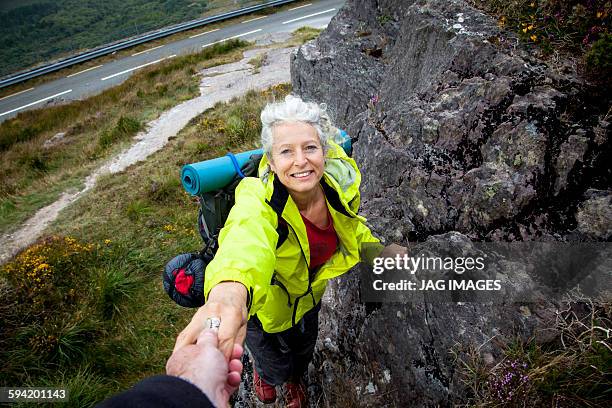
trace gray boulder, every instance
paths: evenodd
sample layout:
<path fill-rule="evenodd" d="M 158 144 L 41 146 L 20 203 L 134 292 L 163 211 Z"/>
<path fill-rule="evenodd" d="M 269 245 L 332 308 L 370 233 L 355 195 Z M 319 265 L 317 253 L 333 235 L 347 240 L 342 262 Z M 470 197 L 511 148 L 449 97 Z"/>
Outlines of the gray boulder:
<path fill-rule="evenodd" d="M 382 241 L 405 244 L 417 241 L 445 243 L 453 237 L 469 246 L 469 240 L 528 241 L 608 240 L 610 235 L 611 146 L 606 116 L 610 103 L 609 96 L 595 98 L 598 92 L 563 66 L 551 68 L 521 48 L 515 35 L 499 30 L 495 20 L 461 1 L 348 0 L 319 38 L 303 46 L 292 57 L 291 72 L 294 91 L 306 99 L 325 102 L 336 123 L 356 139 L 353 154 L 362 172 L 362 212 Z M 393 406 L 448 406 L 465 403 L 469 393 L 461 379 L 461 361 L 470 356 L 479 358 L 491 366 L 502 357 L 502 345 L 518 337 L 538 336 L 541 341 L 549 341 L 556 304 L 542 296 L 539 302 L 515 302 L 461 303 L 431 299 L 408 303 L 363 303 L 358 270 L 350 275 L 330 283 L 321 317 L 322 329 L 310 377 L 324 387 L 332 405 Z M 518 273 L 509 265 L 499 264 L 500 274 L 514 291 L 531 287 L 533 282 L 528 273 Z M 589 189 L 600 193 L 586 194 Z"/>

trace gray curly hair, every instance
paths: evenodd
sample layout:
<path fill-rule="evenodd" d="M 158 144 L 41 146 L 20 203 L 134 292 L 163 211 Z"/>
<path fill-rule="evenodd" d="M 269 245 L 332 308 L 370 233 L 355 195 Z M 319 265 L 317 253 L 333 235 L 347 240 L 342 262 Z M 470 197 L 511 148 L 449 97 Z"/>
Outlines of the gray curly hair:
<path fill-rule="evenodd" d="M 331 120 L 326 111 L 326 105 L 309 102 L 305 102 L 299 97 L 292 95 L 286 95 L 284 102 L 268 103 L 261 113 L 262 130 L 261 133 L 261 143 L 265 154 L 270 158 L 273 142 L 272 130 L 277 124 L 289 122 L 302 122 L 312 125 L 316 130 L 325 154 L 327 151 L 329 138 L 335 139 L 340 131 L 331 124 Z"/>

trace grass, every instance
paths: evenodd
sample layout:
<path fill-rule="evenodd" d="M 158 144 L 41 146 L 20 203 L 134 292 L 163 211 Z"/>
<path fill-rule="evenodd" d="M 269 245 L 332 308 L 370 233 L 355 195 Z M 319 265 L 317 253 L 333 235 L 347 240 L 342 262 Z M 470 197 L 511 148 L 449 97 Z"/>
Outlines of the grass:
<path fill-rule="evenodd" d="M 200 69 L 239 60 L 249 43 L 239 40 L 231 40 L 205 49 L 199 53 L 175 58 L 150 68 L 139 71 L 122 84 L 83 101 L 75 101 L 70 104 L 23 112 L 16 117 L 0 124 L 0 233 L 8 232 L 38 209 L 54 201 L 65 188 L 78 186 L 83 178 L 102 162 L 125 146 L 137 132 L 143 129 L 145 124 L 173 106 L 199 95 L 199 78 L 194 74 Z M 50 146 L 45 146 L 45 142 L 59 132 L 66 134 L 61 140 Z"/>
<path fill-rule="evenodd" d="M 41 181 L 37 184 L 39 189 L 28 194 L 17 195 L 19 194 L 0 196 L 0 231 L 5 231 L 20 223 L 37 210 L 54 201 L 60 196 L 63 191 L 78 189 L 82 184 L 82 180 L 86 174 L 84 171 L 77 171 L 73 174 L 64 173 L 55 177 L 51 177 L 46 181 Z"/>
<path fill-rule="evenodd" d="M 184 192 L 178 181 L 182 164 L 213 158 L 225 154 L 226 150 L 241 151 L 257 146 L 260 131 L 259 114 L 266 102 L 282 98 L 290 89 L 289 85 L 279 85 L 262 92 L 251 91 L 227 103 L 220 103 L 194 119 L 163 149 L 144 162 L 131 167 L 121 174 L 103 176 L 95 188 L 65 211 L 47 232 L 51 235 L 24 251 L 0 270 L 0 358 L 7 363 L 0 367 L 0 384 L 26 384 L 70 387 L 71 402 L 64 406 L 89 407 L 112 393 L 126 388 L 145 376 L 163 372 L 166 360 L 170 354 L 177 334 L 188 322 L 193 312 L 175 305 L 162 290 L 160 277 L 164 264 L 177 254 L 199 250 L 201 245 L 196 222 L 198 203 Z"/>
<path fill-rule="evenodd" d="M 271 48 L 290 47 L 298 46 L 319 36 L 323 29 L 312 28 L 314 27 L 304 26 L 294 31 L 291 38 L 286 42 L 273 45 Z M 262 66 L 267 64 L 267 54 L 264 53 L 260 53 L 247 62 L 253 66 L 253 73 L 259 73 Z"/>
<path fill-rule="evenodd" d="M 505 345 L 502 360 L 491 368 L 475 350 L 467 350 L 455 351 L 460 365 L 464 383 L 471 396 L 470 406 L 483 407 L 494 407 L 498 406 L 521 407 L 527 403 L 531 406 L 565 406 L 604 407 L 608 406 L 612 384 L 610 373 L 612 369 L 612 347 L 610 336 L 612 312 L 609 302 L 600 302 L 596 303 L 589 299 L 577 298 L 564 304 L 564 309 L 558 312 L 555 324 L 549 329 L 556 335 L 544 343 L 531 339 L 525 342 L 518 339 Z"/>
<path fill-rule="evenodd" d="M 288 42 L 283 44 L 283 46 L 298 46 L 306 42 L 314 39 L 318 37 L 323 30 L 307 26 L 304 26 L 294 31 L 292 37 Z"/>
<path fill-rule="evenodd" d="M 267 64 L 267 54 L 265 53 L 260 53 L 247 62 L 253 66 L 253 73 L 259 73 L 262 66 Z"/>

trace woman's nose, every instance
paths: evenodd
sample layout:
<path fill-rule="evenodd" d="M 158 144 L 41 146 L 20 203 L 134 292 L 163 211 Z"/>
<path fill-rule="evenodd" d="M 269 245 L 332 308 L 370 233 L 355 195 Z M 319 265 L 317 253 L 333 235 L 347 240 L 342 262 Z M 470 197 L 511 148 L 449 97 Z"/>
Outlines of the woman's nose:
<path fill-rule="evenodd" d="M 306 157 L 304 153 L 301 149 L 298 149 L 296 152 L 294 163 L 296 165 L 301 166 L 299 165 L 304 165 L 306 162 Z"/>

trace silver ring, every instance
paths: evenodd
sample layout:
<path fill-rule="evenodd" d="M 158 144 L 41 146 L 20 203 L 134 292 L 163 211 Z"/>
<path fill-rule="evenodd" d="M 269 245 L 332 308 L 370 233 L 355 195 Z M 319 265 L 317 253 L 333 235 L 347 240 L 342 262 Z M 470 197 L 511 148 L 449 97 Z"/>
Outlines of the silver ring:
<path fill-rule="evenodd" d="M 219 329 L 221 323 L 221 319 L 218 317 L 211 317 L 206 319 L 205 328 L 212 329 Z"/>

